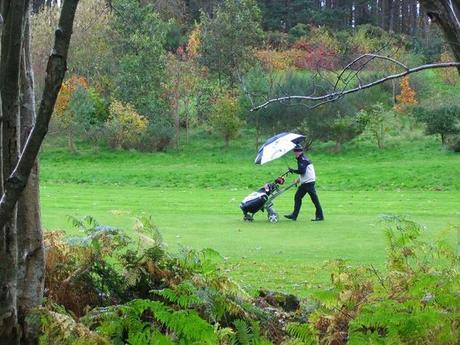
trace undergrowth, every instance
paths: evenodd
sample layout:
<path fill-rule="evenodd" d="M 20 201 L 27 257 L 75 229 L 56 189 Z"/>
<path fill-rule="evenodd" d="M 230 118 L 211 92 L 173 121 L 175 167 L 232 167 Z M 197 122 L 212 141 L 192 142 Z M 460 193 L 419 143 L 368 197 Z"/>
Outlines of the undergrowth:
<path fill-rule="evenodd" d="M 221 256 L 212 249 L 194 250 L 183 248 L 176 253 L 170 253 L 151 219 L 145 217 L 136 224 L 136 238 L 126 236 L 123 230 L 101 225 L 90 216 L 81 220 L 72 218 L 73 224 L 86 234 L 82 237 L 68 239 L 60 232 L 46 233 L 47 256 L 45 289 L 47 297 L 44 306 L 37 311 L 42 321 L 41 344 L 243 344 L 439 344 L 459 344 L 460 284 L 458 248 L 452 248 L 447 241 L 425 242 L 420 239 L 422 228 L 414 222 L 394 217 L 386 217 L 387 260 L 385 270 L 378 270 L 374 267 L 354 267 L 341 260 L 328 263 L 324 268 L 330 271 L 330 283 L 312 292 L 311 296 L 301 301 L 296 296 L 261 290 L 257 296 L 252 296 L 220 271 Z"/>

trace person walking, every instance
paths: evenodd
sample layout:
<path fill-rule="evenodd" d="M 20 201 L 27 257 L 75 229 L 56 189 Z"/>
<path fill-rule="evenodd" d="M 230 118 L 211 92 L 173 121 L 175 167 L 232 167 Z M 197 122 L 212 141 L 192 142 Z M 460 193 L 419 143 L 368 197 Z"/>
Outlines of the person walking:
<path fill-rule="evenodd" d="M 285 217 L 294 221 L 297 219 L 302 203 L 303 196 L 308 193 L 316 209 L 315 218 L 311 221 L 324 221 L 324 216 L 319 199 L 315 189 L 316 176 L 313 164 L 309 158 L 303 154 L 303 149 L 301 145 L 297 144 L 293 151 L 296 158 L 297 159 L 298 169 L 289 168 L 289 172 L 298 174 L 301 176 L 295 180 L 297 184 L 300 184 L 294 198 L 295 203 L 293 212 Z"/>

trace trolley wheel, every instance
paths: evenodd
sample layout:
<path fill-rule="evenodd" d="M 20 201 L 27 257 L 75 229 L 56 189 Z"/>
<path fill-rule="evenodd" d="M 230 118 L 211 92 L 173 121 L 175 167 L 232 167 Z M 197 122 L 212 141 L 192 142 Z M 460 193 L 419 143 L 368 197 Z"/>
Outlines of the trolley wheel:
<path fill-rule="evenodd" d="M 268 215 L 268 219 L 270 223 L 277 223 L 279 219 L 279 218 L 277 213 L 271 213 Z"/>
<path fill-rule="evenodd" d="M 252 216 L 248 214 L 246 214 L 245 216 L 244 214 L 243 220 L 248 222 L 252 222 L 254 220 Z"/>

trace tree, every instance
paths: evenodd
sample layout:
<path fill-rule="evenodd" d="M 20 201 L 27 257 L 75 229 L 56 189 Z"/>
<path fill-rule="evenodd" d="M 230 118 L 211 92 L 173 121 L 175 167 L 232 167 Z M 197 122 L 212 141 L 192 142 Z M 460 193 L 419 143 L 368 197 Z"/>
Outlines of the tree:
<path fill-rule="evenodd" d="M 80 117 L 81 110 L 84 112 L 95 112 L 94 106 L 91 106 L 88 102 L 84 102 L 83 98 L 89 98 L 86 91 L 89 87 L 89 85 L 85 78 L 73 76 L 64 82 L 60 90 L 55 107 L 55 121 L 60 130 L 67 136 L 69 149 L 74 154 L 77 150 L 75 143 L 75 136 L 79 127 L 83 124 Z M 81 108 L 82 100 L 86 109 Z"/>
<path fill-rule="evenodd" d="M 419 0 L 426 13 L 434 23 L 437 23 L 443 31 L 447 41 L 449 44 L 455 57 L 456 61 L 460 61 L 460 5 L 458 1 L 448 0 Z M 457 69 L 460 75 L 460 66 L 457 66 Z"/>
<path fill-rule="evenodd" d="M 128 104 L 124 104 L 116 100 L 113 100 L 109 108 L 109 117 L 105 125 L 108 136 L 108 143 L 111 148 L 118 149 L 124 148 L 127 149 L 136 147 L 148 126 L 148 120 L 136 112 L 132 105 Z"/>
<path fill-rule="evenodd" d="M 425 123 L 426 127 L 425 132 L 430 135 L 439 134 L 440 136 L 442 145 L 446 145 L 449 137 L 460 133 L 460 107 L 455 105 L 444 105 L 431 108 L 418 108 L 414 110 L 415 115 L 418 121 Z"/>
<path fill-rule="evenodd" d="M 410 87 L 409 81 L 409 77 L 405 76 L 407 77 L 402 78 L 401 81 L 400 85 L 401 91 L 400 95 L 396 96 L 396 101 L 395 110 L 402 113 L 405 112 L 408 106 L 412 106 L 416 104 L 417 104 L 416 95 L 416 91 Z"/>
<path fill-rule="evenodd" d="M 159 18 L 152 4 L 131 0 L 117 0 L 112 2 L 117 12 L 111 23 L 115 34 L 114 54 L 115 62 L 113 81 L 115 88 L 114 94 L 117 99 L 123 102 L 132 104 L 140 114 L 148 119 L 152 131 L 160 130 L 162 126 L 172 127 L 168 114 L 161 87 L 162 81 L 166 79 L 166 51 L 164 47 L 167 30 L 167 24 Z"/>
<path fill-rule="evenodd" d="M 244 123 L 240 118 L 240 107 L 237 99 L 228 94 L 224 94 L 217 100 L 214 106 L 214 110 L 210 117 L 210 123 L 213 129 L 219 132 L 223 136 L 225 143 L 225 147 L 228 148 L 230 140 L 236 138 L 238 134 Z"/>
<path fill-rule="evenodd" d="M 459 78 L 460 78 L 458 74 L 452 73 L 452 69 L 443 69 L 439 71 L 439 74 L 442 79 L 446 84 L 450 85 L 454 85 L 458 82 Z M 453 60 L 453 56 L 451 52 L 447 48 L 440 56 L 440 62 L 444 62 L 451 61 Z"/>
<path fill-rule="evenodd" d="M 238 80 L 243 71 L 247 70 L 253 58 L 252 50 L 259 44 L 261 38 L 262 32 L 260 25 L 260 12 L 256 4 L 255 0 L 225 0 L 220 4 L 212 17 L 210 15 L 203 12 L 201 16 L 202 27 L 200 41 L 200 50 L 202 63 L 209 68 L 210 72 L 215 73 L 218 77 L 220 84 L 224 81 L 224 78 L 228 79 L 232 85 Z"/>
<path fill-rule="evenodd" d="M 394 113 L 391 111 L 384 108 L 383 104 L 377 103 L 368 110 L 362 110 L 358 115 L 358 120 L 364 125 L 366 129 L 374 139 L 379 149 L 384 149 L 385 138 L 391 127 L 394 117 Z"/>
<path fill-rule="evenodd" d="M 98 91 L 109 93 L 113 88 L 112 81 L 114 56 L 113 58 L 112 41 L 113 33 L 110 24 L 115 12 L 111 12 L 105 1 L 93 0 L 80 0 L 75 19 L 75 23 L 72 36 L 72 44 L 69 48 L 69 55 L 68 70 L 70 74 L 82 76 L 92 85 L 97 87 Z M 47 6 L 31 16 L 33 37 L 32 58 L 34 73 L 37 78 L 36 93 L 41 93 L 46 73 L 46 64 L 49 51 L 53 43 L 53 31 L 58 23 L 60 11 L 60 6 Z"/>
<path fill-rule="evenodd" d="M 177 149 L 179 145 L 181 119 L 181 114 L 184 119 L 186 131 L 186 143 L 188 143 L 189 133 L 191 106 L 192 100 L 198 85 L 199 77 L 201 73 L 200 69 L 195 60 L 180 47 L 175 54 L 168 54 L 166 67 L 168 72 L 168 78 L 167 82 L 163 83 L 163 88 L 169 103 L 175 127 L 176 133 L 175 140 Z M 190 51 L 194 54 L 193 47 Z"/>
<path fill-rule="evenodd" d="M 366 125 L 354 116 L 338 116 L 332 123 L 329 130 L 330 134 L 329 137 L 335 141 L 335 151 L 339 153 L 342 149 L 343 144 L 350 141 L 362 133 Z"/>
<path fill-rule="evenodd" d="M 0 202 L 0 285 L 0 338 L 5 345 L 22 343 L 27 344 L 36 343 L 37 339 L 31 334 L 25 320 L 27 313 L 33 308 L 39 305 L 43 291 L 43 242 L 40 227 L 36 165 L 36 159 L 42 142 L 45 136 L 53 109 L 66 69 L 66 59 L 72 30 L 72 26 L 78 0 L 64 0 L 58 28 L 55 33 L 55 43 L 48 62 L 48 72 L 43 93 L 35 122 L 34 118 L 32 72 L 30 61 L 30 35 L 28 30 L 30 14 L 30 1 L 26 0 L 13 1 L 1 0 L 0 7 L 1 58 L 0 63 L 0 107 L 2 122 L 1 154 L 2 153 L 0 186 L 2 195 Z M 27 194 L 20 201 L 20 212 L 17 204 L 25 189 Z M 27 135 L 27 140 L 21 142 L 21 133 Z M 19 220 L 18 213 L 23 217 Z"/>

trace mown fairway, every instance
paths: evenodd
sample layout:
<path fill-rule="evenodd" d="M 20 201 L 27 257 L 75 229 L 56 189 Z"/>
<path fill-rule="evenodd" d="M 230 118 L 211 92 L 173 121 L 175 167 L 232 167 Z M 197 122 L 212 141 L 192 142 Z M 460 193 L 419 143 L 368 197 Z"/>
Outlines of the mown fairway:
<path fill-rule="evenodd" d="M 240 201 L 255 188 L 283 172 L 288 164 L 294 167 L 294 159 L 290 156 L 262 167 L 252 165 L 254 149 L 250 137 L 244 136 L 226 152 L 215 139 L 198 139 L 181 153 L 146 154 L 131 152 L 106 152 L 94 153 L 84 149 L 80 155 L 74 156 L 56 148 L 56 143 L 47 147 L 42 155 L 42 185 L 41 190 L 43 222 L 47 230 L 64 229 L 70 234 L 77 234 L 66 219 L 68 215 L 76 216 L 93 215 L 100 223 L 123 227 L 130 231 L 137 217 L 151 215 L 163 234 L 165 240 L 173 250 L 182 245 L 198 248 L 210 247 L 219 251 L 226 259 L 225 267 L 235 278 L 253 288 L 263 287 L 291 291 L 302 294 L 313 284 L 326 278 L 325 274 L 314 275 L 313 271 L 319 268 L 324 261 L 340 258 L 356 263 L 383 265 L 384 255 L 384 225 L 378 220 L 381 214 L 395 214 L 402 215 L 426 225 L 426 237 L 448 236 L 455 243 L 455 232 L 446 235 L 444 230 L 460 225 L 460 156 L 442 150 L 433 138 L 415 142 L 394 143 L 381 152 L 364 142 L 359 146 L 350 145 L 343 154 L 329 154 L 327 148 L 321 146 L 311 153 L 319 177 L 318 188 L 327 220 L 323 223 L 312 223 L 313 208 L 307 196 L 299 221 L 295 222 L 282 219 L 278 224 L 269 224 L 264 213 L 257 214 L 255 223 L 244 223 L 238 206 Z M 281 215 L 291 211 L 294 191 L 290 191 L 276 200 L 275 206 Z"/>

